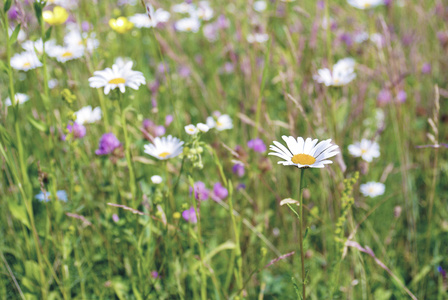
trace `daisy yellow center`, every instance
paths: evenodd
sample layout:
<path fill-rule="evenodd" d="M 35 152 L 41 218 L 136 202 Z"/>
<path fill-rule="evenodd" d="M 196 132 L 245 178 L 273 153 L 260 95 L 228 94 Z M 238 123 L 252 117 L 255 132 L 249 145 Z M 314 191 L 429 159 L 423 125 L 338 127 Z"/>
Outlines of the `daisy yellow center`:
<path fill-rule="evenodd" d="M 316 160 L 313 156 L 306 154 L 297 154 L 292 157 L 291 161 L 296 164 L 305 165 L 310 165 L 314 164 Z"/>
<path fill-rule="evenodd" d="M 365 3 L 364 6 L 366 8 L 368 8 L 372 5 L 369 3 Z"/>
<path fill-rule="evenodd" d="M 28 62 L 27 62 L 23 64 L 23 67 L 29 67 L 32 65 Z"/>
<path fill-rule="evenodd" d="M 188 131 L 193 132 L 195 131 L 195 128 L 189 128 Z"/>
<path fill-rule="evenodd" d="M 367 149 L 361 149 L 361 154 L 363 154 L 367 153 Z"/>
<path fill-rule="evenodd" d="M 370 187 L 368 191 L 369 191 L 370 194 L 373 194 L 375 190 L 373 187 Z"/>
<path fill-rule="evenodd" d="M 110 84 L 123 84 L 127 81 L 123 78 L 115 78 L 110 80 L 107 82 Z"/>
<path fill-rule="evenodd" d="M 72 57 L 73 55 L 73 53 L 68 51 L 64 53 L 63 52 L 62 57 Z"/>
<path fill-rule="evenodd" d="M 165 158 L 172 153 L 166 152 L 162 152 L 164 153 L 160 153 L 159 156 L 163 158 Z"/>
<path fill-rule="evenodd" d="M 222 123 L 218 121 L 216 124 L 219 128 L 220 127 L 223 125 Z"/>

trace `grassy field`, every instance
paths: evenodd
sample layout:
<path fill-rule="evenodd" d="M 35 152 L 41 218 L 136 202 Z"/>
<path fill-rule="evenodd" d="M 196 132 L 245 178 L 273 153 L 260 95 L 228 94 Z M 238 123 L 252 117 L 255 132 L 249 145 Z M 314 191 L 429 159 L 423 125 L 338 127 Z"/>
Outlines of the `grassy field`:
<path fill-rule="evenodd" d="M 79 0 L 1 0 L 0 93 L 0 299 L 253 299 L 448 299 L 448 84 L 448 4 L 442 0 L 226 1 Z"/>

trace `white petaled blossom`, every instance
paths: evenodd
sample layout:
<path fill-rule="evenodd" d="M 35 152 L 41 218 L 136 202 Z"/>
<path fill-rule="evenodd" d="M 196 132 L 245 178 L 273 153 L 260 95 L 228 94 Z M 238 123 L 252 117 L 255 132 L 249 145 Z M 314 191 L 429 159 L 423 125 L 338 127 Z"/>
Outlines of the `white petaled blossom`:
<path fill-rule="evenodd" d="M 378 143 L 370 141 L 371 140 L 366 139 L 362 139 L 361 142 L 356 142 L 353 144 L 348 146 L 349 153 L 354 156 L 356 157 L 360 157 L 364 160 L 368 162 L 370 162 L 375 158 L 376 158 L 380 156 L 380 151 Z"/>
<path fill-rule="evenodd" d="M 29 96 L 25 94 L 21 93 L 16 93 L 14 99 L 15 97 L 15 103 L 13 104 L 22 104 L 28 101 L 29 100 Z M 12 105 L 13 105 L 9 96 L 5 101 L 5 105 L 8 107 Z"/>
<path fill-rule="evenodd" d="M 95 88 L 104 88 L 104 92 L 107 96 L 110 91 L 114 89 L 119 88 L 120 92 L 123 93 L 125 92 L 125 87 L 129 87 L 133 89 L 137 90 L 140 85 L 146 83 L 145 79 L 142 72 L 132 70 L 133 62 L 128 62 L 123 66 L 119 66 L 115 64 L 111 68 L 107 68 L 101 71 L 95 71 L 93 77 L 89 78 L 90 87 Z"/>
<path fill-rule="evenodd" d="M 33 52 L 36 51 L 39 55 L 43 54 L 43 44 L 42 39 L 39 39 L 35 41 L 34 42 L 30 40 L 27 41 L 22 44 L 22 48 L 27 51 Z M 45 42 L 45 46 L 46 52 L 47 52 L 56 45 L 56 41 L 54 40 L 49 40 Z"/>
<path fill-rule="evenodd" d="M 164 160 L 175 157 L 182 153 L 183 147 L 181 146 L 185 143 L 177 138 L 173 137 L 170 135 L 167 137 L 155 137 L 154 142 L 146 145 L 144 145 L 144 152 L 160 160 Z"/>
<path fill-rule="evenodd" d="M 206 21 L 211 20 L 214 14 L 213 10 L 210 6 L 208 1 L 200 1 L 199 3 L 199 7 L 195 10 L 194 11 L 190 11 L 190 15 L 193 17 L 195 16 L 201 20 Z"/>
<path fill-rule="evenodd" d="M 260 12 L 265 11 L 267 7 L 267 5 L 266 1 L 260 0 L 261 1 L 257 1 L 253 3 L 253 7 L 255 11 Z"/>
<path fill-rule="evenodd" d="M 82 33 L 77 29 L 72 29 L 65 35 L 64 40 L 65 45 L 69 48 L 74 47 L 83 47 L 90 53 L 92 53 L 94 49 L 98 48 L 99 46 L 99 41 L 95 38 L 96 34 L 91 32 L 90 36 L 87 32 Z"/>
<path fill-rule="evenodd" d="M 102 116 L 102 112 L 100 107 L 96 107 L 95 109 L 92 109 L 92 106 L 86 106 L 75 112 L 76 118 L 76 123 L 82 125 L 90 123 L 94 123 L 100 120 Z"/>
<path fill-rule="evenodd" d="M 153 6 L 148 4 L 146 7 L 147 9 L 147 14 L 136 14 L 130 17 L 129 20 L 131 22 L 138 28 L 148 28 L 155 27 L 160 23 L 167 23 L 170 17 L 170 13 L 160 8 L 154 11 L 154 7 Z"/>
<path fill-rule="evenodd" d="M 198 32 L 200 27 L 200 23 L 199 19 L 192 17 L 188 18 L 185 18 L 178 21 L 174 24 L 174 26 L 177 31 L 186 32 L 194 32 L 194 33 Z"/>
<path fill-rule="evenodd" d="M 199 131 L 204 132 L 204 133 L 209 131 L 210 127 L 203 123 L 198 123 L 196 126 Z"/>
<path fill-rule="evenodd" d="M 385 190 L 385 186 L 383 183 L 377 182 L 368 182 L 365 184 L 361 184 L 360 187 L 360 192 L 366 197 L 376 197 L 384 194 Z"/>
<path fill-rule="evenodd" d="M 270 145 L 270 150 L 273 151 L 268 154 L 273 155 L 284 159 L 284 161 L 279 161 L 278 164 L 297 166 L 299 168 L 322 168 L 327 164 L 331 164 L 332 160 L 327 160 L 339 153 L 338 146 L 331 143 L 331 139 L 324 140 L 318 143 L 318 139 L 307 138 L 305 141 L 302 137 L 295 138 L 292 136 L 281 136 L 288 146 L 286 147 L 277 141 L 273 141 L 274 145 Z"/>
<path fill-rule="evenodd" d="M 361 9 L 368 9 L 376 7 L 385 4 L 384 0 L 347 0 L 348 4 L 356 8 Z"/>
<path fill-rule="evenodd" d="M 37 68 L 42 66 L 42 64 L 39 60 L 35 52 L 28 51 L 16 54 L 11 58 L 10 63 L 11 67 L 17 70 L 27 71 L 33 69 Z"/>
<path fill-rule="evenodd" d="M 318 70 L 318 74 L 312 77 L 319 83 L 323 83 L 327 86 L 341 86 L 345 85 L 349 83 L 356 78 L 356 74 L 354 70 L 356 64 L 353 58 L 344 58 L 336 63 L 333 67 L 332 71 L 326 68 Z"/>
<path fill-rule="evenodd" d="M 55 58 L 59 62 L 64 63 L 68 61 L 80 58 L 84 55 L 84 47 L 79 45 L 73 46 L 75 45 L 67 46 L 55 46 L 50 50 L 48 51 L 48 55 Z"/>
<path fill-rule="evenodd" d="M 189 4 L 185 2 L 181 2 L 183 3 L 177 4 L 172 6 L 172 11 L 178 13 L 186 13 L 190 12 L 193 6 L 192 4 Z"/>
<path fill-rule="evenodd" d="M 157 175 L 153 175 L 155 176 L 151 176 L 151 182 L 154 184 L 158 184 L 162 183 L 163 180 L 161 176 Z"/>
<path fill-rule="evenodd" d="M 269 40 L 269 36 L 268 34 L 260 33 L 256 33 L 252 34 L 249 34 L 247 37 L 247 41 L 250 43 L 264 43 Z"/>
<path fill-rule="evenodd" d="M 211 116 L 206 119 L 206 124 L 211 130 L 211 128 L 215 128 L 219 131 L 221 131 L 234 128 L 233 127 L 232 120 L 229 115 L 225 114 L 217 117 L 216 121 L 215 118 Z"/>
<path fill-rule="evenodd" d="M 198 133 L 198 128 L 192 124 L 188 125 L 184 127 L 187 134 L 192 135 L 193 135 L 197 133 Z"/>

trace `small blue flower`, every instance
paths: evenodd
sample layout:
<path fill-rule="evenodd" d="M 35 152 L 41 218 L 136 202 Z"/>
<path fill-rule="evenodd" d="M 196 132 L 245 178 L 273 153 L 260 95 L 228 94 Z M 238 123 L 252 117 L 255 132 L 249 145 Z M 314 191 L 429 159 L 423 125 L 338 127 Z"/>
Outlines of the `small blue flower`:
<path fill-rule="evenodd" d="M 44 201 L 47 202 L 51 200 L 51 194 L 50 192 L 46 192 L 44 195 L 43 191 L 35 196 L 35 200 L 36 199 L 40 201 Z M 60 191 L 57 191 L 56 195 L 58 199 L 64 202 L 67 202 L 67 195 L 66 191 L 62 190 L 58 190 Z"/>

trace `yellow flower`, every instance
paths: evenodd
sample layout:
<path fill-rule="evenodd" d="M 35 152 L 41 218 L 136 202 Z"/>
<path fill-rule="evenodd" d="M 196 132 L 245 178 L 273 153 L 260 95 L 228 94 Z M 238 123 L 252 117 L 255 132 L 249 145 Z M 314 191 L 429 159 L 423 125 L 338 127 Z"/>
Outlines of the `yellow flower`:
<path fill-rule="evenodd" d="M 110 27 L 114 30 L 119 33 L 125 33 L 133 28 L 134 25 L 131 21 L 130 23 L 126 17 L 120 17 L 116 19 L 110 19 L 109 22 Z"/>
<path fill-rule="evenodd" d="M 43 12 L 42 14 L 43 18 L 44 21 L 51 25 L 59 25 L 64 24 L 67 20 L 69 15 L 68 14 L 67 10 L 62 7 L 58 6 L 57 6 L 55 7 L 54 7 L 53 11 L 48 10 Z"/>

